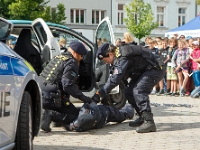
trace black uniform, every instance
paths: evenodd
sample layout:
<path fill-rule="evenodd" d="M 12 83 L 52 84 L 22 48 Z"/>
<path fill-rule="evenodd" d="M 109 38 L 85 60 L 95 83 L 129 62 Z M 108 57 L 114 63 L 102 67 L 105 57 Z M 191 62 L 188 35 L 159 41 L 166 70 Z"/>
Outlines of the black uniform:
<path fill-rule="evenodd" d="M 64 124 L 68 124 L 75 120 L 77 117 L 79 112 L 77 108 L 69 101 L 69 97 L 72 96 L 79 99 L 85 103 L 89 103 L 91 102 L 91 98 L 85 96 L 79 89 L 76 83 L 78 78 L 79 70 L 79 68 L 77 60 L 73 57 L 71 53 L 66 51 L 61 54 L 63 55 L 59 55 L 52 59 L 44 69 L 40 75 L 40 83 L 42 91 L 43 105 L 43 109 L 47 110 L 51 110 L 51 114 L 47 112 L 49 112 L 50 111 L 45 111 L 43 115 L 42 129 L 48 131 L 50 131 L 49 125 L 50 125 L 49 121 L 59 122 Z M 86 51 L 80 52 L 80 53 L 85 55 L 87 51 L 85 50 L 81 42 L 72 42 L 70 45 L 73 50 L 77 50 L 79 53 L 80 50 L 84 50 Z M 44 119 L 46 118 L 52 118 L 50 119 Z M 47 122 L 49 123 L 44 123 Z"/>
<path fill-rule="evenodd" d="M 165 66 L 163 62 L 158 55 L 152 53 L 149 49 L 139 46 L 131 44 L 125 44 L 120 47 L 121 54 L 116 57 L 112 66 L 112 75 L 108 79 L 104 86 L 93 96 L 94 101 L 99 93 L 102 98 L 111 91 L 115 87 L 120 84 L 121 80 L 125 80 L 129 78 L 132 80 L 127 84 L 126 93 L 126 97 L 128 101 L 135 109 L 138 114 L 144 119 L 139 124 L 141 125 L 144 121 L 146 117 L 146 121 L 150 121 L 150 125 L 149 123 L 148 126 L 144 125 L 140 131 L 140 128 L 135 130 L 138 132 L 145 132 L 156 131 L 155 123 L 154 123 L 150 105 L 149 96 L 154 86 L 163 78 L 166 71 Z M 97 57 L 100 59 L 107 56 L 107 50 L 111 46 L 105 44 L 97 50 Z"/>
<path fill-rule="evenodd" d="M 139 115 L 143 111 L 151 111 L 149 99 L 149 94 L 151 93 L 152 89 L 163 77 L 165 73 L 165 69 L 164 64 L 157 64 L 159 63 L 157 59 L 159 59 L 156 55 L 152 54 L 150 50 L 143 48 L 144 50 L 143 52 L 140 46 L 132 45 L 130 45 L 133 50 L 138 51 L 136 50 L 141 51 L 141 52 L 130 54 L 130 55 L 130 56 L 123 56 L 128 54 L 123 54 L 123 52 L 127 47 L 129 45 L 125 45 L 121 46 L 121 51 L 122 55 L 117 58 L 115 58 L 114 62 L 111 68 L 113 74 L 109 77 L 107 81 L 103 87 L 99 92 L 102 97 L 109 93 L 115 86 L 119 85 L 120 81 L 126 79 L 131 78 L 131 80 L 128 85 L 126 89 L 126 97 L 129 103 L 133 105 Z M 130 53 L 132 53 L 131 51 L 130 49 Z M 162 67 L 164 68 L 159 68 Z"/>
<path fill-rule="evenodd" d="M 122 122 L 127 119 L 131 119 L 134 115 L 134 111 L 132 107 L 129 105 L 124 106 L 123 108 L 119 110 L 114 107 L 110 106 L 100 105 L 96 105 L 96 103 L 92 102 L 94 103 L 87 104 L 89 103 L 85 103 L 80 110 L 78 118 L 72 123 L 70 125 L 66 126 L 65 125 L 66 129 L 71 131 L 74 130 L 80 132 L 92 129 L 98 129 L 104 127 L 104 125 L 108 123 L 109 122 L 118 122 L 118 123 Z"/>

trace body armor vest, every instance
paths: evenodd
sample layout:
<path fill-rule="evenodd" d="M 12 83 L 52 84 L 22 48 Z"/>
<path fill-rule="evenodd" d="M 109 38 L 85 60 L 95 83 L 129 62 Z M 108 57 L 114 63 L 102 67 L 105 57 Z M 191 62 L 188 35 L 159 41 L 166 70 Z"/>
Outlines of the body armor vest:
<path fill-rule="evenodd" d="M 62 65 L 65 60 L 66 62 L 69 58 L 69 56 L 63 55 L 60 55 L 56 56 L 49 62 L 40 75 L 40 76 L 44 78 L 44 83 L 42 84 L 46 85 L 48 82 L 48 84 L 52 84 L 59 85 L 60 81 L 61 83 L 61 78 L 63 69 L 63 65 Z"/>
<path fill-rule="evenodd" d="M 131 77 L 134 78 L 138 78 L 141 74 L 142 73 L 146 70 L 153 68 L 158 69 L 160 69 L 158 62 L 159 57 L 158 55 L 154 55 L 150 50 L 141 46 L 130 44 L 125 44 L 120 47 L 121 57 L 126 57 L 126 59 L 130 60 L 129 63 L 131 63 L 127 66 L 129 66 L 127 69 L 127 73 L 125 74 L 125 78 Z"/>

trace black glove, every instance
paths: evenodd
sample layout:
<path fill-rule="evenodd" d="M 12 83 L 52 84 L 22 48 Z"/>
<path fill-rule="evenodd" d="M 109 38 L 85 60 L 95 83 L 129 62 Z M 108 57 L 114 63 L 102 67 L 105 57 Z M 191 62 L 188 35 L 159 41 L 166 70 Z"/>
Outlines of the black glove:
<path fill-rule="evenodd" d="M 80 98 L 84 103 L 91 103 L 92 101 L 92 99 L 84 95 Z"/>
<path fill-rule="evenodd" d="M 100 95 L 96 93 L 95 93 L 92 98 L 92 101 L 96 102 L 94 103 L 99 103 L 100 101 Z"/>

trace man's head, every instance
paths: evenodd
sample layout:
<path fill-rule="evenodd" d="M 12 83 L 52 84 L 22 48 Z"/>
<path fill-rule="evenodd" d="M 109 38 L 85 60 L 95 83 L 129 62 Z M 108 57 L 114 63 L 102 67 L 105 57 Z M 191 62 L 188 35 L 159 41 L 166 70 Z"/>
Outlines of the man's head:
<path fill-rule="evenodd" d="M 121 39 L 119 38 L 118 37 L 115 43 L 115 44 L 117 47 L 121 46 Z"/>
<path fill-rule="evenodd" d="M 69 46 L 68 52 L 69 50 L 73 56 L 77 61 L 81 61 L 83 58 L 83 56 L 87 54 L 87 50 L 84 45 L 80 42 L 76 41 L 72 41 Z"/>

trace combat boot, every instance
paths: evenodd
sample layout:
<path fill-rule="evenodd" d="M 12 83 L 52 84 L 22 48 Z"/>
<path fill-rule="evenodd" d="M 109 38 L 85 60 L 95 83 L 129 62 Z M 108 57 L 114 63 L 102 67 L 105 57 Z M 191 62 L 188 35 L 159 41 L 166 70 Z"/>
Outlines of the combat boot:
<path fill-rule="evenodd" d="M 137 127 L 143 124 L 144 120 L 141 116 L 141 115 L 136 114 L 137 118 L 134 120 L 129 122 L 129 126 L 133 127 Z"/>
<path fill-rule="evenodd" d="M 50 124 L 52 121 L 52 111 L 50 110 L 44 110 L 42 118 L 41 126 L 42 127 L 40 128 L 46 132 L 51 132 Z"/>
<path fill-rule="evenodd" d="M 62 125 L 62 123 L 54 122 L 52 123 L 52 127 L 61 127 Z"/>
<path fill-rule="evenodd" d="M 145 111 L 143 112 L 142 113 L 142 118 L 144 118 L 144 121 L 142 125 L 136 128 L 136 132 L 139 133 L 145 133 L 152 132 L 156 132 L 156 126 L 153 119 L 153 114 L 150 112 Z"/>

